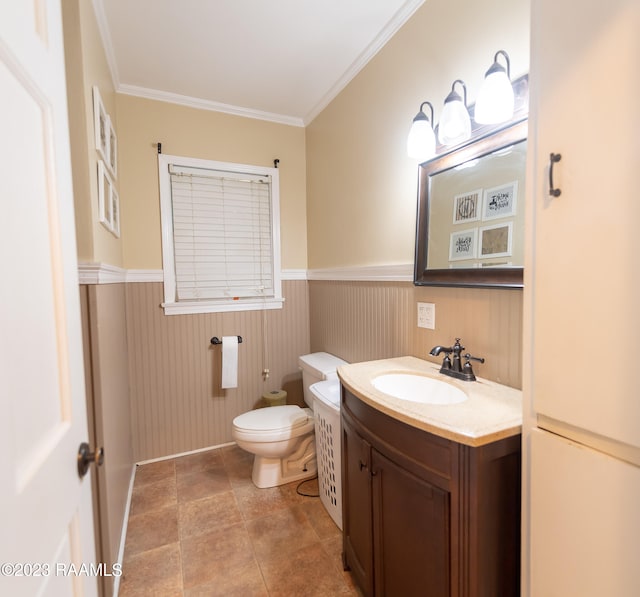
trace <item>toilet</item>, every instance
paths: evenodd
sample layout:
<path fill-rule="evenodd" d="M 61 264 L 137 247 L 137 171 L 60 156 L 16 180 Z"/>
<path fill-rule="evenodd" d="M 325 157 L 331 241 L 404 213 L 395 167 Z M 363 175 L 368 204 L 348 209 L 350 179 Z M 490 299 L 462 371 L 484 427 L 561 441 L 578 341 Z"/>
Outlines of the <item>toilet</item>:
<path fill-rule="evenodd" d="M 314 430 L 313 395 L 309 388 L 314 383 L 329 379 L 337 379 L 337 368 L 347 362 L 324 351 L 300 356 L 298 360 L 298 365 L 302 371 L 304 400 L 308 407 L 302 408 L 296 405 L 285 405 L 256 409 L 235 417 L 232 424 L 232 437 L 240 448 L 255 455 L 252 474 L 252 481 L 258 488 L 267 488 L 313 477 L 317 474 L 316 448 Z"/>

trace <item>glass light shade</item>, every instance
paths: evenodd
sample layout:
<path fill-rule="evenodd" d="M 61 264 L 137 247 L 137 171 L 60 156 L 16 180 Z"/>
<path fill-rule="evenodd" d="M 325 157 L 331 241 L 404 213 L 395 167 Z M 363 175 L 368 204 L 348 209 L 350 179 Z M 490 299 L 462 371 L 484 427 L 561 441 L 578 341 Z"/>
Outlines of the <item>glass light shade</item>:
<path fill-rule="evenodd" d="M 407 152 L 410 157 L 423 162 L 434 156 L 436 149 L 436 137 L 429 119 L 420 119 L 416 118 L 413 122 L 407 141 Z"/>
<path fill-rule="evenodd" d="M 507 121 L 513 116 L 514 110 L 514 96 L 512 84 L 503 68 L 490 73 L 486 76 L 475 105 L 474 120 L 480 124 L 495 124 Z"/>
<path fill-rule="evenodd" d="M 450 100 L 445 102 L 439 124 L 439 128 L 438 137 L 441 144 L 446 145 L 454 145 L 464 141 L 471 136 L 471 124 L 469 114 L 466 107 L 461 99 Z"/>

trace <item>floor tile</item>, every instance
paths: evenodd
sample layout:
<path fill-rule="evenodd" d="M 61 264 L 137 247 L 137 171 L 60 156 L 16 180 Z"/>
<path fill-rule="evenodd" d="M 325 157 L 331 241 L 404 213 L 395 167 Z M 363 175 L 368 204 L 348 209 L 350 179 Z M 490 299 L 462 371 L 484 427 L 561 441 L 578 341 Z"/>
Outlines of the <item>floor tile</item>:
<path fill-rule="evenodd" d="M 249 521 L 258 518 L 268 515 L 289 507 L 290 504 L 282 488 L 278 487 L 260 489 L 251 484 L 235 488 L 234 491 L 240 509 L 245 520 Z"/>
<path fill-rule="evenodd" d="M 211 496 L 211 495 L 231 490 L 231 486 L 224 466 L 220 465 L 215 467 L 188 474 L 178 476 L 177 481 L 177 489 L 178 501 L 180 503 Z"/>
<path fill-rule="evenodd" d="M 301 509 L 297 507 L 286 508 L 264 517 L 247 521 L 246 526 L 259 563 L 264 559 L 276 554 L 284 556 L 301 548 L 313 543 L 319 543 L 319 539 L 309 521 Z"/>
<path fill-rule="evenodd" d="M 130 507 L 131 515 L 137 515 L 177 504 L 177 494 L 175 472 L 166 478 L 139 485 L 135 482 L 132 494 L 131 509 Z"/>
<path fill-rule="evenodd" d="M 178 517 L 180 530 L 180 535 L 182 539 L 224 528 L 236 524 L 244 522 L 233 492 L 228 491 L 213 495 L 209 497 L 180 504 Z"/>
<path fill-rule="evenodd" d="M 125 560 L 135 554 L 168 544 L 177 543 L 179 539 L 178 532 L 178 526 L 177 505 L 137 515 L 130 516 L 127 528 Z"/>
<path fill-rule="evenodd" d="M 229 570 L 217 577 L 215 581 L 211 582 L 185 590 L 185 597 L 268 597 L 268 593 L 260 570 L 258 564 L 254 561 Z"/>
<path fill-rule="evenodd" d="M 318 483 L 317 477 L 315 477 L 310 479 L 291 483 L 281 486 L 282 493 L 291 504 L 298 504 L 307 503 L 319 500 Z"/>
<path fill-rule="evenodd" d="M 143 552 L 134 556 L 123 565 L 123 575 L 120 580 L 119 597 L 147 597 L 151 595 L 155 597 L 182 597 L 182 588 L 181 552 L 179 542 Z"/>
<path fill-rule="evenodd" d="M 341 532 L 319 499 L 313 500 L 306 500 L 308 501 L 299 505 L 299 506 L 305 514 L 320 539 L 325 539 L 333 537 L 341 537 Z"/>
<path fill-rule="evenodd" d="M 151 483 L 158 481 L 163 481 L 175 474 L 175 464 L 174 460 L 164 460 L 136 466 L 135 485 L 139 487 L 144 484 Z"/>
<path fill-rule="evenodd" d="M 234 569 L 241 568 L 248 565 L 255 560 L 249 536 L 243 524 L 238 524 L 226 528 L 182 540 L 183 574 L 185 588 L 190 588 L 217 580 L 231 574 Z"/>
<path fill-rule="evenodd" d="M 322 597 L 355 594 L 352 588 L 348 586 L 340 572 L 336 570 L 330 558 L 318 542 L 306 547 L 287 554 L 285 558 L 274 554 L 266 560 L 261 561 L 260 565 L 270 597 Z"/>
<path fill-rule="evenodd" d="M 219 450 L 210 450 L 176 458 L 174 461 L 177 476 L 199 472 L 209 469 L 223 466 L 223 457 Z"/>
<path fill-rule="evenodd" d="M 254 457 L 253 455 L 235 446 L 229 446 L 220 450 L 227 473 L 232 487 L 238 487 L 252 485 L 251 477 L 252 473 Z"/>

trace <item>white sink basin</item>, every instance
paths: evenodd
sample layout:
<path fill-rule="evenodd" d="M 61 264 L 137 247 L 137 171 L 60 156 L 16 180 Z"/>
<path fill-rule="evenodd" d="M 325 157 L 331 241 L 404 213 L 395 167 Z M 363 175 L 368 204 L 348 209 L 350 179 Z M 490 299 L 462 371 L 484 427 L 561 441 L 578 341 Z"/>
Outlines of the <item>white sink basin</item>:
<path fill-rule="evenodd" d="M 464 391 L 446 382 L 422 375 L 407 373 L 394 373 L 380 375 L 372 380 L 372 385 L 378 390 L 395 398 L 424 404 L 443 405 L 457 404 L 465 401 L 468 397 Z"/>

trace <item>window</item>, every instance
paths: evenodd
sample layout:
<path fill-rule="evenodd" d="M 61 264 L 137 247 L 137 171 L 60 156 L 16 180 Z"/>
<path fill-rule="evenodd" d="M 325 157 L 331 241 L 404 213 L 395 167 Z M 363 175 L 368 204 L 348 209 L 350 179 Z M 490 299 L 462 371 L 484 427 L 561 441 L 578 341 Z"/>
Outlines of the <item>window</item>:
<path fill-rule="evenodd" d="M 282 308 L 283 299 L 281 294 L 279 230 L 279 182 L 277 169 L 158 154 L 161 210 L 164 281 L 164 308 L 166 314 L 192 313 Z"/>

